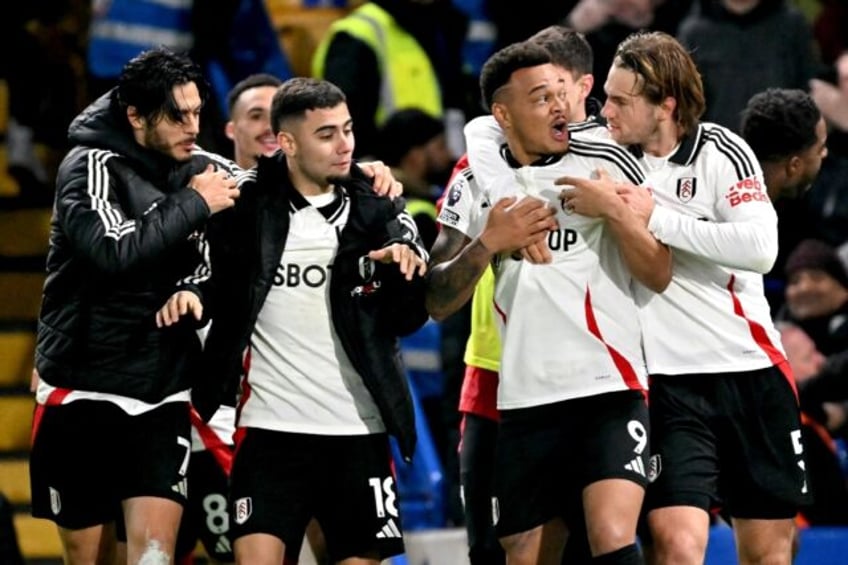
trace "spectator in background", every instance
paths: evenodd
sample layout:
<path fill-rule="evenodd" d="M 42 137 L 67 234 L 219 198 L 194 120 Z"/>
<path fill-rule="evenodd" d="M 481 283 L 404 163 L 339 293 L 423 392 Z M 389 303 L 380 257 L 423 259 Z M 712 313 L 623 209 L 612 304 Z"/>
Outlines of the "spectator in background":
<path fill-rule="evenodd" d="M 426 249 L 430 249 L 436 237 L 436 210 L 435 203 L 447 182 L 453 162 L 447 144 L 444 125 L 442 121 L 419 109 L 409 108 L 394 112 L 379 130 L 376 157 L 392 168 L 393 175 L 404 185 L 404 197 L 407 202 L 407 210 L 415 220 Z"/>
<path fill-rule="evenodd" d="M 836 59 L 833 66 L 835 84 L 821 79 L 815 78 L 810 81 L 810 93 L 829 125 L 833 130 L 831 141 L 831 146 L 840 156 L 848 157 L 848 51 L 844 51 Z"/>
<path fill-rule="evenodd" d="M 808 217 L 803 233 L 823 240 L 836 248 L 848 242 L 848 50 L 836 59 L 834 67 L 836 85 L 820 79 L 813 79 L 810 83 L 810 93 L 828 125 L 828 157 L 824 161 L 818 177 L 806 197 L 804 211 Z"/>
<path fill-rule="evenodd" d="M 843 51 L 848 50 L 848 4 L 843 0 L 816 0 L 819 5 L 818 11 L 813 20 L 813 33 L 817 41 L 823 62 L 829 64 L 834 61 Z"/>
<path fill-rule="evenodd" d="M 92 0 L 86 66 L 89 77 L 89 98 L 94 99 L 114 86 L 126 62 L 144 50 L 163 45 L 176 52 L 186 53 L 194 47 L 194 30 L 192 26 L 192 13 L 194 0 L 177 0 L 171 3 L 137 2 L 130 0 Z"/>
<path fill-rule="evenodd" d="M 717 123 L 735 131 L 739 131 L 741 112 L 752 95 L 771 87 L 796 88 L 805 89 L 816 70 L 816 60 L 813 53 L 813 40 L 809 23 L 800 12 L 786 0 L 700 0 L 700 4 L 680 25 L 678 39 L 690 52 L 702 76 L 706 98 L 706 111 L 703 120 Z"/>
<path fill-rule="evenodd" d="M 445 122 L 449 145 L 454 159 L 463 152 L 462 130 L 465 120 L 461 52 L 466 30 L 467 18 L 448 0 L 372 0 L 363 4 L 347 16 L 334 22 L 317 48 L 313 58 L 312 75 L 336 83 L 346 94 L 357 131 L 356 157 L 373 156 L 377 149 L 377 130 L 395 110 L 410 107 L 418 108 Z"/>
<path fill-rule="evenodd" d="M 785 267 L 787 278 L 785 309 L 779 317 L 793 322 L 806 332 L 813 340 L 820 351 L 827 356 L 848 350 L 848 274 L 845 267 L 832 247 L 819 240 L 808 239 L 801 242 L 788 257 Z"/>

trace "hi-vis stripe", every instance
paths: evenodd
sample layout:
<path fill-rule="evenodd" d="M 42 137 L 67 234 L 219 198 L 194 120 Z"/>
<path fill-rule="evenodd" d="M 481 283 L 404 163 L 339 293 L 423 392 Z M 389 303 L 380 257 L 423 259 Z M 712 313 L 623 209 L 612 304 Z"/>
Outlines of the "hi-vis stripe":
<path fill-rule="evenodd" d="M 580 155 L 601 158 L 612 162 L 620 169 L 630 182 L 637 185 L 642 184 L 645 180 L 645 174 L 637 160 L 623 148 L 609 143 L 597 142 L 584 139 L 572 139 L 569 143 L 569 151 L 575 154 Z"/>
<path fill-rule="evenodd" d="M 705 128 L 704 137 L 705 142 L 712 142 L 718 149 L 723 154 L 728 158 L 735 168 L 738 180 L 742 180 L 750 177 L 754 175 L 756 170 L 750 157 L 739 143 L 731 139 L 726 132 L 718 128 Z"/>
<path fill-rule="evenodd" d="M 109 172 L 106 162 L 117 154 L 104 150 L 93 150 L 88 153 L 88 193 L 91 199 L 91 209 L 96 211 L 100 217 L 105 230 L 105 236 L 118 240 L 122 237 L 135 231 L 137 226 L 135 220 L 126 220 L 119 210 L 115 209 L 109 201 Z"/>

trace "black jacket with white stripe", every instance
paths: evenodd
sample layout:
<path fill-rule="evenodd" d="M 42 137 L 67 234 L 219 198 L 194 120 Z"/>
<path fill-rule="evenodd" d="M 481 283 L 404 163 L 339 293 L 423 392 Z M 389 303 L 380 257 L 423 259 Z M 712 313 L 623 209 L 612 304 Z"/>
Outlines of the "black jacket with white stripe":
<path fill-rule="evenodd" d="M 211 212 L 198 192 L 187 187 L 191 177 L 213 162 L 232 171 L 234 165 L 217 156 L 198 151 L 188 162 L 178 162 L 136 143 L 125 116 L 121 116 L 110 92 L 91 104 L 70 124 L 69 139 L 75 146 L 64 159 L 58 170 L 45 284 L 38 324 L 36 367 L 43 381 L 58 388 L 110 393 L 153 403 L 191 386 L 201 350 L 194 323 L 187 319 L 169 328 L 157 329 L 154 315 L 174 292 L 184 287 L 202 296 L 200 286 L 210 273 L 203 259 L 205 244 L 201 231 Z"/>
<path fill-rule="evenodd" d="M 371 251 L 395 242 L 409 244 L 420 256 L 427 257 L 413 220 L 405 210 L 403 198 L 393 200 L 373 194 L 369 180 L 354 166 L 351 180 L 340 181 L 350 199 L 351 208 L 345 226 L 341 229 L 337 251 L 333 263 L 329 294 L 332 322 L 344 350 L 375 402 L 388 432 L 395 437 L 403 456 L 411 459 L 416 440 L 413 405 L 400 357 L 397 337 L 414 332 L 429 318 L 424 305 L 424 278 L 416 275 L 412 281 L 406 281 L 395 265 L 372 264 L 373 270 L 362 268 L 360 259 Z M 254 181 L 248 173 L 235 207 L 217 216 L 210 222 L 209 235 L 212 270 L 211 324 L 204 350 L 204 377 L 192 391 L 192 403 L 205 420 L 211 417 L 220 402 L 233 403 L 242 369 L 242 359 L 260 312 L 271 288 L 285 247 L 289 230 L 291 201 L 299 197 L 289 178 L 284 155 L 279 151 L 274 157 L 260 157 Z"/>

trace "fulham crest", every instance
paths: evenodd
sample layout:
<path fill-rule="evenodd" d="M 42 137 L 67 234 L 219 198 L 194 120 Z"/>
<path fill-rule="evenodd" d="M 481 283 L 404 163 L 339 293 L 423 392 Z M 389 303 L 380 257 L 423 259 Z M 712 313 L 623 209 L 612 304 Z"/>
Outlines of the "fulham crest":
<path fill-rule="evenodd" d="M 234 504 L 234 519 L 237 524 L 244 524 L 252 513 L 252 499 L 249 497 L 245 497 L 236 500 Z"/>
<path fill-rule="evenodd" d="M 681 202 L 686 203 L 692 200 L 696 194 L 697 184 L 697 179 L 694 177 L 681 177 L 677 181 L 676 195 Z"/>

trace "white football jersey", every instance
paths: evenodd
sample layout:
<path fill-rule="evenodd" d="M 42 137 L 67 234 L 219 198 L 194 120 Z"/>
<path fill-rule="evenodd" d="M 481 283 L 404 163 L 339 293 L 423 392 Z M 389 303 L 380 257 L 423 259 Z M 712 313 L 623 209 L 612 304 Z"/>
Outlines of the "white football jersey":
<path fill-rule="evenodd" d="M 472 238 L 483 229 L 490 204 L 481 192 L 478 184 L 468 163 L 467 155 L 463 155 L 457 163 L 443 199 L 437 222 L 443 225 L 454 229 Z"/>
<path fill-rule="evenodd" d="M 289 234 L 272 287 L 260 311 L 250 342 L 249 369 L 243 382 L 242 403 L 238 425 L 281 431 L 325 435 L 357 435 L 381 432 L 385 429 L 374 401 L 343 349 L 332 324 L 329 301 L 329 290 L 332 262 L 338 246 L 338 234 L 346 223 L 350 207 L 348 197 L 344 196 L 322 210 L 312 205 L 291 204 Z"/>
<path fill-rule="evenodd" d="M 660 295 L 639 287 L 637 299 L 640 304 L 646 362 L 651 374 L 716 373 L 755 370 L 783 362 L 785 356 L 764 295 L 762 275 L 770 270 L 777 254 L 777 215 L 768 197 L 761 168 L 749 146 L 738 136 L 722 126 L 703 122 L 666 160 L 642 155 L 648 174 L 646 185 L 652 189 L 656 205 L 649 223 L 650 232 L 673 249 L 673 276 L 669 287 Z"/>
<path fill-rule="evenodd" d="M 496 278 L 495 305 L 500 323 L 503 349 L 498 400 L 498 409 L 522 408 L 628 389 L 645 390 L 646 372 L 641 350 L 641 333 L 637 309 L 632 292 L 632 278 L 620 255 L 617 243 L 603 220 L 565 213 L 558 198 L 562 188 L 553 184 L 561 176 L 589 177 L 599 168 L 605 169 L 612 178 L 639 184 L 644 180 L 640 165 L 625 149 L 596 137 L 573 135 L 569 151 L 563 157 L 550 158 L 539 164 L 513 169 L 508 164 L 509 155 L 504 147 L 499 154 L 490 130 L 478 136 L 466 129 L 469 159 L 477 180 L 493 202 L 505 196 L 538 197 L 556 208 L 560 229 L 549 234 L 548 241 L 553 257 L 552 263 L 536 265 L 510 257 L 499 257 L 494 266 Z"/>

